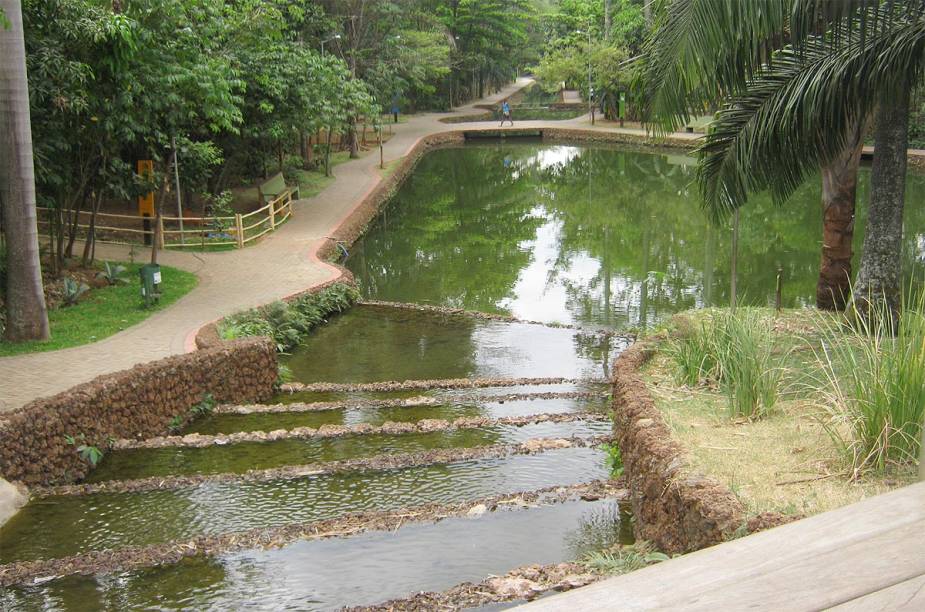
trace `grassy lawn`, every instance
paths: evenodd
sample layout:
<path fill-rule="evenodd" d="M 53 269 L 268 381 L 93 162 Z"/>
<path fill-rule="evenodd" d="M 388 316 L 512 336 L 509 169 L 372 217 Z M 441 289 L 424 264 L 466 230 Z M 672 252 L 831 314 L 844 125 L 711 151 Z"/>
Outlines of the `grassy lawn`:
<path fill-rule="evenodd" d="M 46 342 L 9 343 L 0 341 L 0 357 L 35 352 L 50 351 L 87 344 L 103 339 L 142 321 L 152 314 L 169 306 L 193 289 L 199 281 L 194 274 L 166 266 L 161 266 L 162 280 L 162 296 L 159 302 L 150 308 L 145 308 L 140 295 L 138 272 L 141 264 L 122 263 L 128 270 L 121 276 L 129 282 L 91 290 L 77 305 L 55 309 L 49 312 L 52 339 Z"/>
<path fill-rule="evenodd" d="M 765 316 L 772 318 L 773 355 L 781 374 L 778 398 L 772 409 L 759 420 L 731 416 L 728 395 L 716 382 L 704 381 L 694 386 L 678 383 L 674 375 L 678 368 L 667 350 L 669 340 L 658 340 L 658 352 L 642 371 L 643 379 L 675 437 L 684 446 L 692 470 L 714 477 L 727 486 L 743 503 L 751 515 L 766 511 L 809 515 L 834 509 L 915 481 L 914 467 L 896 467 L 885 473 L 866 472 L 855 477 L 832 436 L 831 397 L 825 387 L 826 376 L 819 358 L 823 335 L 820 328 L 828 316 L 811 310 L 794 310 L 776 314 L 771 309 L 762 309 Z M 679 314 L 673 322 L 672 328 L 689 328 L 710 315 L 710 310 Z"/>

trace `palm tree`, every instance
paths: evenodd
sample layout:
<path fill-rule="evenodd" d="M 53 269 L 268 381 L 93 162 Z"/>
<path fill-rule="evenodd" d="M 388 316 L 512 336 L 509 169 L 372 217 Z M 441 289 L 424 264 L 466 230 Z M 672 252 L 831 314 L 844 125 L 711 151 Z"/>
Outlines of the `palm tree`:
<path fill-rule="evenodd" d="M 900 253 L 905 184 L 909 89 L 919 80 L 925 61 L 925 6 L 917 0 L 880 2 L 855 0 L 850 10 L 831 15 L 826 32 L 812 32 L 818 12 L 793 15 L 794 43 L 781 49 L 719 113 L 700 151 L 702 157 L 698 178 L 708 211 L 718 219 L 745 203 L 750 192 L 768 189 L 782 203 L 810 174 L 839 160 L 846 150 L 857 144 L 856 129 L 874 116 L 875 157 L 872 172 L 868 227 L 853 296 L 862 313 L 870 310 L 871 303 L 888 305 L 895 314 L 900 304 Z M 812 0 L 798 0 L 797 5 L 819 9 Z"/>
<path fill-rule="evenodd" d="M 36 220 L 34 174 L 28 88 L 21 9 L 20 2 L 16 0 L 0 0 L 0 14 L 5 14 L 9 27 L 0 26 L 0 207 L 6 244 L 7 274 L 5 295 L 7 316 L 5 336 L 11 341 L 40 340 L 49 338 L 49 328 L 42 282 Z"/>
<path fill-rule="evenodd" d="M 727 108 L 721 119 L 729 119 L 738 109 L 738 96 L 750 94 L 753 82 L 781 65 L 775 53 L 791 44 L 802 48 L 820 26 L 838 29 L 874 8 L 878 0 L 844 0 L 833 3 L 804 0 L 670 0 L 658 6 L 658 20 L 649 41 L 644 74 L 649 116 L 656 118 L 660 129 L 673 130 L 690 120 L 691 110 L 702 112 L 726 102 Z M 829 126 L 822 127 L 802 122 L 805 135 L 827 140 L 832 145 L 811 167 L 820 170 L 822 182 L 823 234 L 820 270 L 817 286 L 817 306 L 822 309 L 843 309 L 850 293 L 852 247 L 857 179 L 861 150 L 867 129 L 867 115 L 861 114 L 838 126 L 836 135 Z M 738 185 L 733 180 L 718 188 L 708 176 L 719 168 L 730 169 L 723 164 L 700 173 L 705 191 L 707 211 L 717 222 L 746 201 L 748 192 L 769 187 L 782 203 L 799 182 L 785 174 L 775 179 L 776 165 L 772 162 L 754 171 L 765 174 L 754 186 L 741 183 L 756 180 L 740 175 Z M 723 137 L 714 132 L 702 149 L 705 165 Z M 749 135 L 770 138 L 776 117 L 768 116 L 769 123 Z M 776 150 L 780 162 L 796 161 L 785 146 Z M 787 121 L 788 107 L 777 108 Z M 804 180 L 807 173 L 801 173 L 798 181 Z M 726 125 L 713 124 L 720 131 Z"/>

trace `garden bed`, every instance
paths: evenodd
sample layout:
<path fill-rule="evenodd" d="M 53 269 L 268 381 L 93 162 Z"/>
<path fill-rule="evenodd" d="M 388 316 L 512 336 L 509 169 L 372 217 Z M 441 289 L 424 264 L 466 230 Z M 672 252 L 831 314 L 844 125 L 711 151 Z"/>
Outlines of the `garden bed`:
<path fill-rule="evenodd" d="M 758 309 L 757 315 L 770 329 L 771 347 L 765 369 L 778 371 L 777 399 L 760 417 L 731 416 L 728 388 L 708 377 L 691 386 L 677 380 L 678 362 L 672 355 L 677 338 L 693 333 L 723 310 L 705 310 L 678 315 L 671 321 L 668 334 L 648 339 L 651 356 L 638 372 L 672 438 L 680 443 L 688 469 L 711 476 L 732 493 L 743 508 L 746 518 L 769 512 L 795 518 L 827 511 L 914 482 L 914 467 L 890 462 L 882 469 L 867 469 L 852 462 L 840 441 L 850 438 L 848 421 L 835 405 L 831 379 L 833 372 L 824 367 L 825 347 L 833 360 L 838 331 L 835 315 L 825 315 L 812 310 L 794 310 L 775 313 L 769 309 Z M 844 363 L 833 371 L 844 372 Z"/>

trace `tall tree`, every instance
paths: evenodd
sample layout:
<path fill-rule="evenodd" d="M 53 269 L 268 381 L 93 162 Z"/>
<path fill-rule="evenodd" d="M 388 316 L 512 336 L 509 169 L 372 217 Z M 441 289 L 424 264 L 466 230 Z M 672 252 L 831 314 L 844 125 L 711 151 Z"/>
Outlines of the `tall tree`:
<path fill-rule="evenodd" d="M 778 201 L 784 201 L 807 177 L 857 143 L 855 128 L 873 115 L 875 123 L 875 164 L 872 171 L 868 226 L 853 298 L 864 315 L 873 314 L 864 306 L 872 301 L 897 313 L 900 301 L 900 239 L 902 234 L 909 99 L 909 85 L 919 82 L 925 65 L 925 6 L 916 0 L 881 2 L 866 0 L 829 4 L 811 0 L 796 2 L 793 17 L 794 44 L 785 47 L 721 110 L 703 147 L 699 178 L 708 208 L 721 215 L 743 204 L 750 193 L 769 188 Z M 820 14 L 829 27 L 819 32 Z"/>
<path fill-rule="evenodd" d="M 10 341 L 41 340 L 49 338 L 49 327 L 43 289 L 37 232 L 35 201 L 35 184 L 24 38 L 20 2 L 16 0 L 0 0 L 0 8 L 9 24 L 9 28 L 0 27 L 0 204 L 2 208 L 2 227 L 6 240 L 7 271 L 5 296 L 7 315 L 5 335 Z"/>

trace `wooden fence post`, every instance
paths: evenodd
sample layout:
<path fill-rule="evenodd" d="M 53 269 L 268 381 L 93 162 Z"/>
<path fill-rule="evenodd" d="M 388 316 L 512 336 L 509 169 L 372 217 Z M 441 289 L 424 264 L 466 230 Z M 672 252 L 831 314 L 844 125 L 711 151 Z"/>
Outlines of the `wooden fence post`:
<path fill-rule="evenodd" d="M 275 218 L 275 205 L 276 199 L 270 201 L 268 205 L 269 207 L 268 212 L 269 210 L 269 217 L 270 225 L 271 229 L 275 229 L 276 225 Z"/>
<path fill-rule="evenodd" d="M 243 224 L 242 215 L 236 212 L 235 217 L 236 235 L 237 243 L 237 247 L 240 249 L 244 247 Z"/>

